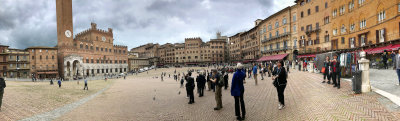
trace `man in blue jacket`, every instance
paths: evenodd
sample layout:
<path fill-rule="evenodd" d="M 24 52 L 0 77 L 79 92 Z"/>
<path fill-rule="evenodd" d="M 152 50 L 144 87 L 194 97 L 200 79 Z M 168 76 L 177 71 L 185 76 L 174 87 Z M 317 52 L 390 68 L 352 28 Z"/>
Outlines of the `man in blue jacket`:
<path fill-rule="evenodd" d="M 255 85 L 257 85 L 257 80 L 258 82 L 257 77 L 257 69 L 258 69 L 256 64 L 252 64 L 254 65 L 253 70 L 253 74 L 255 82 Z"/>
<path fill-rule="evenodd" d="M 237 120 L 243 120 L 245 119 L 246 109 L 245 111 L 245 106 L 243 98 L 244 90 L 244 85 L 242 85 L 246 82 L 244 80 L 246 76 L 245 73 L 244 71 L 243 73 L 243 65 L 240 63 L 237 64 L 237 69 L 232 78 L 231 93 L 232 96 L 234 96 L 235 102 L 235 115 L 237 116 Z M 242 115 L 240 115 L 240 110 L 241 108 Z"/>

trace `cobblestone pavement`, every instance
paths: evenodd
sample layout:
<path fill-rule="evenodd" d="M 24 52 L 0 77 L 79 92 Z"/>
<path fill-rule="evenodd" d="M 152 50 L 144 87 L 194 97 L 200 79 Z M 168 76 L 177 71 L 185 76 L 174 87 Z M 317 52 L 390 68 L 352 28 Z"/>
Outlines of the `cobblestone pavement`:
<path fill-rule="evenodd" d="M 143 73 L 136 76 L 131 76 L 125 80 L 119 80 L 107 90 L 92 100 L 64 115 L 56 120 L 80 120 L 84 121 L 89 120 L 136 120 L 140 121 L 147 120 L 213 120 L 217 121 L 226 120 L 235 120 L 234 113 L 234 101 L 229 90 L 223 90 L 223 109 L 219 111 L 213 111 L 215 105 L 214 94 L 210 91 L 206 91 L 204 97 L 195 97 L 195 103 L 191 105 L 187 104 L 186 93 L 184 88 L 180 88 L 178 82 L 174 81 L 171 74 L 171 78 L 168 78 L 168 74 L 173 72 L 174 69 L 159 69 L 156 71 L 152 70 L 149 74 Z M 285 120 L 289 121 L 298 120 L 399 120 L 400 116 L 398 107 L 393 107 L 393 103 L 373 92 L 353 96 L 349 82 L 342 81 L 342 88 L 338 90 L 330 85 L 320 83 L 323 76 L 313 73 L 293 71 L 289 75 L 288 85 L 285 92 L 286 108 L 282 110 L 277 110 L 278 102 L 276 90 L 272 85 L 272 81 L 269 77 L 265 80 L 259 81 L 259 85 L 255 86 L 253 79 L 247 79 L 245 95 L 244 100 L 245 100 L 247 113 L 246 120 Z M 167 76 L 163 82 L 158 78 L 153 78 L 153 76 L 158 76 L 162 71 L 167 72 Z M 177 69 L 179 71 L 185 69 Z"/>
<path fill-rule="evenodd" d="M 105 82 L 102 80 L 98 80 L 94 81 L 88 81 L 89 90 L 84 92 L 83 88 L 84 84 L 81 80 L 79 86 L 76 81 L 64 81 L 62 84 L 62 88 L 58 88 L 57 82 L 54 82 L 54 85 L 49 85 L 49 82 L 26 82 L 6 81 L 7 85 L 4 95 L 2 107 L 2 111 L 0 113 L 0 121 L 17 120 L 33 116 L 42 113 L 54 110 L 54 109 L 76 101 L 82 98 L 86 97 L 95 93 L 107 86 L 113 83 L 112 81 Z"/>
<path fill-rule="evenodd" d="M 370 69 L 370 80 L 371 86 L 375 87 L 379 89 L 395 95 L 399 97 L 400 97 L 400 86 L 399 86 L 395 84 L 399 84 L 398 77 L 397 78 L 396 70 L 394 70 L 390 68 L 391 69 Z"/>

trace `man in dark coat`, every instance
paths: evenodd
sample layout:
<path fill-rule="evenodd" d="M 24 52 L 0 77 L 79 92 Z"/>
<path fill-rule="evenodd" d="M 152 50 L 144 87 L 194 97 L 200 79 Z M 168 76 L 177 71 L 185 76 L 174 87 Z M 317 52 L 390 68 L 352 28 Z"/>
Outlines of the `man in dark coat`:
<path fill-rule="evenodd" d="M 5 79 L 1 77 L 0 78 L 0 110 L 1 112 L 2 98 L 3 100 L 4 89 L 6 86 Z"/>
<path fill-rule="evenodd" d="M 193 91 L 195 87 L 194 80 L 194 78 L 190 76 L 193 74 L 190 72 L 189 71 L 187 77 L 186 75 L 186 80 L 187 82 L 185 86 L 186 86 L 186 89 L 188 93 L 189 97 L 189 103 L 187 104 L 191 104 L 194 103 L 194 95 Z"/>
<path fill-rule="evenodd" d="M 384 53 L 382 55 L 382 61 L 384 65 L 384 69 L 388 69 L 388 64 L 387 63 L 388 59 L 388 55 L 386 50 L 384 50 Z"/>
<path fill-rule="evenodd" d="M 211 83 L 210 76 L 212 76 L 208 73 L 208 69 L 207 71 L 207 75 L 206 79 L 208 88 L 208 91 L 211 91 L 212 87 L 211 89 Z"/>
<path fill-rule="evenodd" d="M 243 65 L 240 63 L 238 63 L 237 66 L 237 70 L 234 74 L 232 78 L 231 93 L 232 96 L 234 96 L 235 102 L 235 115 L 237 116 L 237 120 L 244 120 L 245 118 L 246 113 L 244 99 L 243 101 L 244 89 L 244 85 L 242 84 L 246 83 L 244 81 L 246 77 L 245 73 L 243 71 Z M 241 110 L 242 114 L 241 116 L 240 112 Z"/>
<path fill-rule="evenodd" d="M 224 76 L 224 86 L 226 91 L 228 87 L 228 82 L 229 76 L 228 78 L 228 73 L 225 73 Z"/>
<path fill-rule="evenodd" d="M 202 97 L 204 95 L 204 91 L 206 80 L 204 75 L 205 74 L 201 72 L 199 76 L 198 75 L 196 79 L 198 91 L 199 95 L 199 97 Z"/>
<path fill-rule="evenodd" d="M 340 62 L 337 58 L 339 57 L 336 55 L 334 55 L 333 58 L 333 60 L 331 60 L 330 69 L 331 67 L 331 73 L 330 71 L 332 78 L 332 79 L 334 86 L 332 87 L 338 87 L 336 88 L 340 89 L 340 77 L 341 71 L 340 66 Z"/>

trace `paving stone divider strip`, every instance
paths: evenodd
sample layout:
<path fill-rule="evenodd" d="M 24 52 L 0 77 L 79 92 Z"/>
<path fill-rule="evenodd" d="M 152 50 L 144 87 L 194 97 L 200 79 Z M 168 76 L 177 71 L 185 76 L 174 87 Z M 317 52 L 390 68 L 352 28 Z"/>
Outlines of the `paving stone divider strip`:
<path fill-rule="evenodd" d="M 102 93 L 111 86 L 109 84 L 108 86 L 97 92 L 96 93 L 72 103 L 59 108 L 55 109 L 52 111 L 47 112 L 40 114 L 35 115 L 31 117 L 20 120 L 18 121 L 51 121 L 74 109 L 92 99 L 98 95 Z"/>

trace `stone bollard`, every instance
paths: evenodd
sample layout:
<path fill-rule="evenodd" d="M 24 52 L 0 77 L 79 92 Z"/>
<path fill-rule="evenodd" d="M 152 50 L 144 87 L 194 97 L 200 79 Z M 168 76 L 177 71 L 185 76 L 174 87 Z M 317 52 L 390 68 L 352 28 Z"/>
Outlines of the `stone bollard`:
<path fill-rule="evenodd" d="M 310 61 L 308 67 L 308 69 L 309 73 L 313 73 L 314 71 L 314 61 Z"/>
<path fill-rule="evenodd" d="M 367 92 L 371 92 L 371 89 L 369 75 L 369 63 L 370 61 L 364 57 L 366 57 L 366 53 L 367 52 L 364 51 L 360 52 L 360 54 L 361 59 L 357 61 L 360 63 L 359 64 L 359 68 L 362 72 L 362 76 L 361 74 L 362 79 L 361 90 L 363 93 Z"/>

